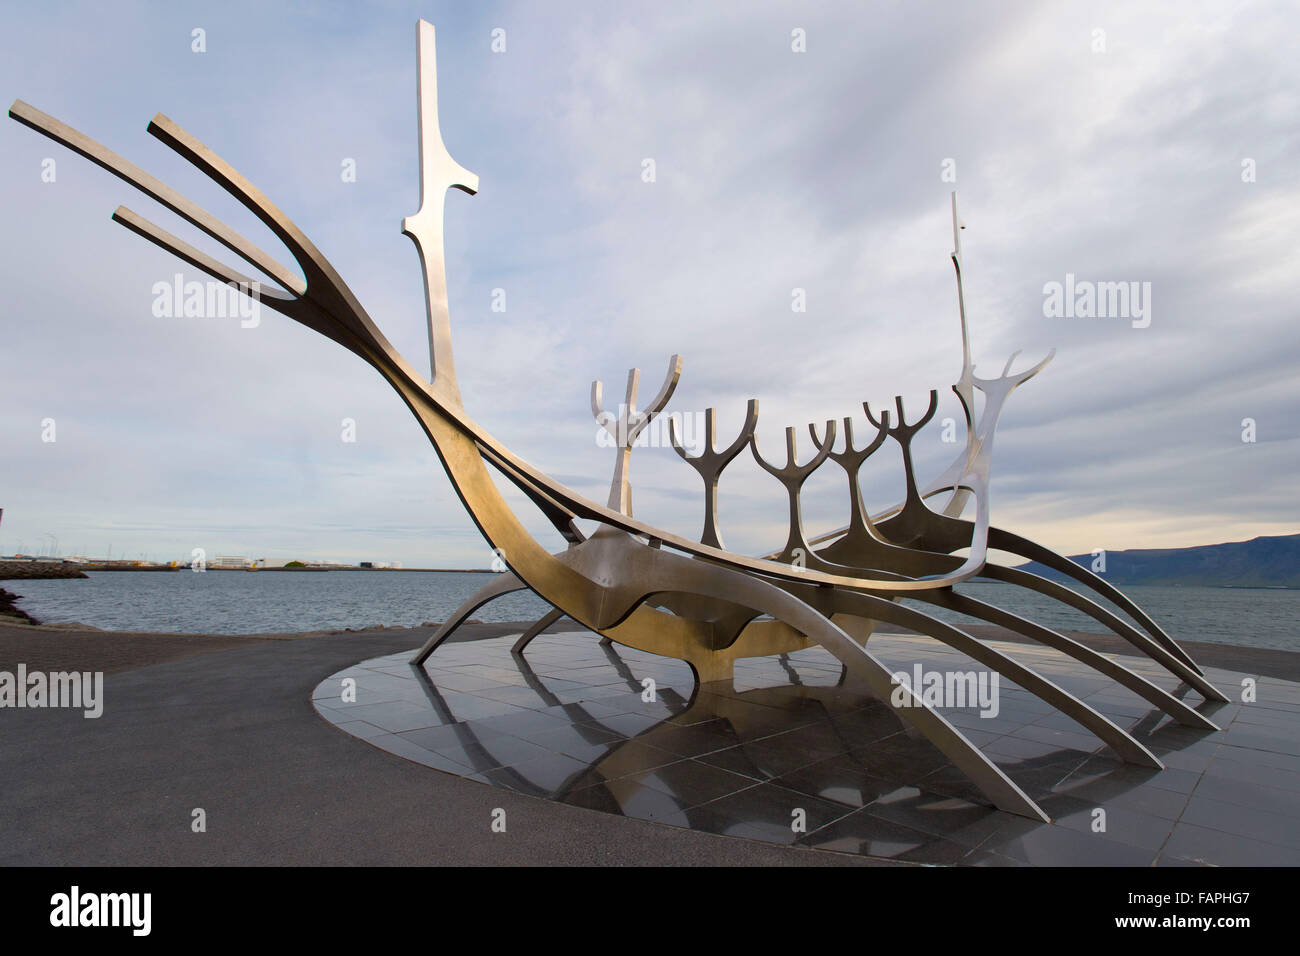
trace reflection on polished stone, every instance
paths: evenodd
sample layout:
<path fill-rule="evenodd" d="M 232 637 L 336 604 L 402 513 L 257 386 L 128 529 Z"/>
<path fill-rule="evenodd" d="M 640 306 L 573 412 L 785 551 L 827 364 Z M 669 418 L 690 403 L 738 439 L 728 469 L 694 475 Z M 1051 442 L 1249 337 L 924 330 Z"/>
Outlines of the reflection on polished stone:
<path fill-rule="evenodd" d="M 1167 764 L 1162 772 L 1120 763 L 1093 735 L 1011 683 L 1002 681 L 996 716 L 971 708 L 942 708 L 944 715 L 1053 817 L 1046 825 L 997 811 L 936 748 L 906 730 L 893 711 L 862 687 L 845 685 L 839 663 L 822 648 L 737 663 L 734 681 L 697 685 L 686 663 L 600 642 L 587 632 L 559 632 L 535 639 L 524 658 L 509 653 L 514 637 L 444 645 L 423 669 L 409 665 L 409 651 L 363 662 L 322 681 L 313 695 L 317 711 L 344 731 L 398 756 L 488 785 L 594 810 L 735 837 L 919 863 L 977 865 L 1298 865 L 1300 849 L 1300 685 L 1261 677 L 1257 702 L 1201 707 L 1227 733 L 1207 734 L 1183 728 L 1091 671 L 1048 650 L 1017 644 L 998 644 L 1132 733 Z M 973 662 L 926 638 L 881 634 L 871 638 L 871 652 L 894 668 L 975 669 Z M 1183 692 L 1155 665 L 1126 657 L 1123 663 L 1176 694 Z M 1207 676 L 1219 686 L 1239 685 L 1244 675 L 1214 670 Z M 355 681 L 355 700 L 344 700 L 344 680 Z M 1097 832 L 1098 809 L 1105 810 L 1105 831 Z"/>

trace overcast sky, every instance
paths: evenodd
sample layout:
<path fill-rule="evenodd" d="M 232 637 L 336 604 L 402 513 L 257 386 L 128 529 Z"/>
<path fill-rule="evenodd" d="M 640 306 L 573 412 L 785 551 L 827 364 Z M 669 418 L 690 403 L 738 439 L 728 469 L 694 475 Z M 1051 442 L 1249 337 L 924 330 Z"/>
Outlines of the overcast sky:
<path fill-rule="evenodd" d="M 1008 401 L 993 458 L 993 521 L 1064 552 L 1191 545 L 1295 532 L 1300 344 L 1300 60 L 1293 55 L 1300 14 L 1285 3 L 698 3 L 69 4 L 8 7 L 0 34 L 0 90 L 68 122 L 161 178 L 284 260 L 289 256 L 245 211 L 144 131 L 160 110 L 228 160 L 294 219 L 335 265 L 394 344 L 420 369 L 429 364 L 418 256 L 399 224 L 418 207 L 414 25 L 420 16 L 437 25 L 442 134 L 454 158 L 481 177 L 480 194 L 448 197 L 447 254 L 457 367 L 468 413 L 519 454 L 588 496 L 604 501 L 615 454 L 597 443 L 587 392 L 597 377 L 614 407 L 631 366 L 643 368 L 642 400 L 655 394 L 673 352 L 686 357 L 672 409 L 689 415 L 716 406 L 720 444 L 737 434 L 748 398 L 761 400 L 758 440 L 771 459 L 783 454 L 783 429 L 819 421 L 854 414 L 860 441 L 868 431 L 861 402 L 883 408 L 901 393 L 914 415 L 937 387 L 941 410 L 915 444 L 919 478 L 933 477 L 954 457 L 940 421 L 961 416 L 949 388 L 962 368 L 948 193 L 960 190 L 967 308 L 978 375 L 993 376 L 1016 348 L 1021 368 L 1056 347 L 1056 359 Z M 485 566 L 491 558 L 409 412 L 373 370 L 338 346 L 266 309 L 254 329 L 236 319 L 155 317 L 155 282 L 206 278 L 109 220 L 121 203 L 232 263 L 234 257 L 119 180 L 15 122 L 0 124 L 0 270 L 6 291 L 0 340 L 0 550 L 185 558 L 198 546 L 210 555 L 396 561 L 412 566 Z M 721 490 L 722 531 L 732 549 L 759 553 L 785 541 L 784 491 L 745 454 L 725 474 Z M 632 455 L 636 515 L 693 538 L 703 514 L 698 476 L 667 447 L 643 447 Z M 1045 285 L 1136 281 L 1150 319 L 1045 315 Z M 842 471 L 828 463 L 805 487 L 810 531 L 841 525 L 847 505 Z M 891 505 L 902 489 L 901 459 L 892 441 L 871 458 L 862 485 L 869 506 Z M 355 420 L 356 442 L 343 441 L 343 419 Z M 505 289 L 505 312 L 493 311 L 493 289 Z"/>

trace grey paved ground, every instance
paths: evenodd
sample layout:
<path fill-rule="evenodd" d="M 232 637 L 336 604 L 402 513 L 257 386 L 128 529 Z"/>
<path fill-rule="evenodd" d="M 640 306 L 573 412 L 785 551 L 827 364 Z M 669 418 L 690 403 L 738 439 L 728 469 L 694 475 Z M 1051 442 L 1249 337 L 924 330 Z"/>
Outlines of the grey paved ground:
<path fill-rule="evenodd" d="M 105 678 L 105 713 L 95 721 L 69 710 L 0 709 L 0 864 L 72 865 L 379 864 L 653 864 L 854 865 L 864 861 L 843 855 L 778 847 L 650 824 L 513 794 L 427 769 L 388 754 L 340 732 L 315 714 L 309 698 L 318 681 L 351 663 L 419 644 L 425 632 L 418 629 L 265 641 L 111 674 Z M 495 806 L 507 810 L 507 833 L 490 833 L 490 813 Z M 191 833 L 192 809 L 206 810 L 207 833 Z M 475 626 L 471 636 L 494 636 L 504 627 Z"/>
<path fill-rule="evenodd" d="M 78 710 L 0 710 L 0 864 L 96 865 L 131 864 L 667 864 L 846 865 L 867 862 L 851 856 L 779 847 L 671 828 L 549 802 L 484 786 L 407 762 L 340 732 L 315 714 L 309 699 L 319 681 L 351 663 L 421 644 L 429 629 L 358 632 L 292 639 L 186 638 L 108 633 L 68 633 L 0 626 L 0 670 L 13 670 L 19 661 L 46 671 L 73 667 L 106 670 L 104 717 L 87 721 Z M 1201 663 L 1297 679 L 1300 655 L 1214 645 L 1187 645 Z M 470 625 L 461 631 L 467 639 L 518 631 L 518 625 Z M 507 834 L 491 834 L 488 821 L 494 806 L 507 810 Z M 207 833 L 190 832 L 191 812 L 198 806 L 207 812 Z"/>

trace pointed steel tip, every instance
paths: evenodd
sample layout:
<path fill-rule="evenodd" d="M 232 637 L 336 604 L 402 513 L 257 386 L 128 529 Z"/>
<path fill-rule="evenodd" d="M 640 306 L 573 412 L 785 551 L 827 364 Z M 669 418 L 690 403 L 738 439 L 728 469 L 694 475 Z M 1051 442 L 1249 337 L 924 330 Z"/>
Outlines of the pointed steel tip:
<path fill-rule="evenodd" d="M 417 23 L 417 60 L 427 53 L 431 58 L 436 57 L 436 30 L 434 24 L 424 19 L 419 19 Z"/>
<path fill-rule="evenodd" d="M 146 131 L 150 134 L 161 139 L 164 134 L 168 134 L 177 125 L 165 114 L 159 111 L 151 119 L 146 127 Z"/>

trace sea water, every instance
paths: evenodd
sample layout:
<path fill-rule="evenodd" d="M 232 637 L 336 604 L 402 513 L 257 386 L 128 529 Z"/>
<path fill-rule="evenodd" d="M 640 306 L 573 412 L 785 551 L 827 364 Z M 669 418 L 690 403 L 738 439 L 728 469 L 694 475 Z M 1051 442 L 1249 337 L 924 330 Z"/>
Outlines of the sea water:
<path fill-rule="evenodd" d="M 44 623 L 77 622 L 108 630 L 230 634 L 288 632 L 382 626 L 414 626 L 447 618 L 461 602 L 490 579 L 490 573 L 416 572 L 412 571 L 246 572 L 90 572 L 89 578 L 2 582 L 11 590 L 24 596 L 20 606 Z M 1121 588 L 1175 639 L 1300 651 L 1300 590 L 1148 586 Z M 1103 633 L 1106 629 L 1089 617 L 1039 595 L 999 582 L 961 584 L 957 590 L 1055 629 Z M 530 621 L 542 615 L 549 606 L 527 590 L 496 599 L 471 615 L 482 621 Z M 911 600 L 907 603 L 956 624 L 970 619 Z"/>

